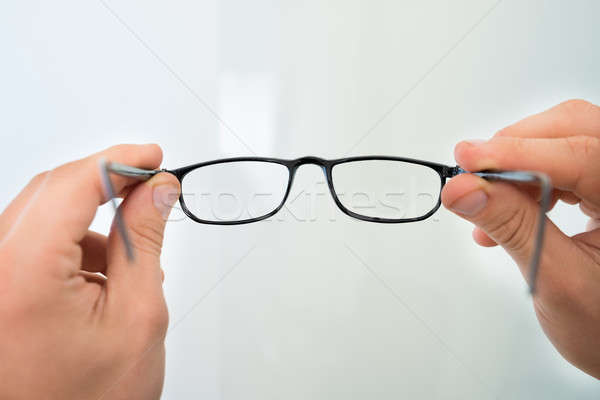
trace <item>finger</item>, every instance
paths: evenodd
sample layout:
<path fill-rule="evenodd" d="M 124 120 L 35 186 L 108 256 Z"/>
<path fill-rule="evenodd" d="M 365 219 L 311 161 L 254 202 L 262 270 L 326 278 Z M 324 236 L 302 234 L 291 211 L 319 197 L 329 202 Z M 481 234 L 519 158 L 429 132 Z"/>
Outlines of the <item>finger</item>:
<path fill-rule="evenodd" d="M 18 219 L 32 199 L 42 183 L 47 177 L 47 172 L 43 172 L 43 173 L 36 175 L 7 207 L 0 216 L 0 241 L 2 241 L 13 227 L 17 225 Z"/>
<path fill-rule="evenodd" d="M 481 229 L 477 227 L 476 226 L 473 230 L 472 235 L 477 244 L 484 247 L 494 247 L 498 245 L 495 241 L 491 238 Z"/>
<path fill-rule="evenodd" d="M 581 200 L 578 196 L 571 192 L 565 191 L 559 191 L 559 195 L 558 198 L 562 201 L 568 204 L 573 205 L 577 204 L 581 202 Z"/>
<path fill-rule="evenodd" d="M 82 251 L 82 265 L 80 269 L 91 272 L 98 272 L 105 273 L 107 264 L 107 245 L 108 239 L 106 236 L 89 230 L 80 243 Z"/>
<path fill-rule="evenodd" d="M 442 201 L 445 207 L 474 224 L 505 249 L 518 264 L 523 274 L 527 277 L 529 266 L 534 249 L 539 207 L 535 201 L 512 185 L 498 182 L 491 183 L 473 175 L 465 174 L 452 179 L 444 188 L 442 192 Z M 539 279 L 537 283 L 538 293 L 542 294 L 547 288 L 548 283 L 562 278 L 564 272 L 561 265 L 567 265 L 568 257 L 575 252 L 571 240 L 560 231 L 552 222 L 548 220 L 545 235 L 544 249 L 541 262 Z M 549 284 L 552 288 L 557 286 Z"/>
<path fill-rule="evenodd" d="M 514 124 L 507 127 L 496 133 L 495 137 L 509 136 L 513 137 L 530 138 L 553 138 L 582 135 L 600 137 L 600 107 L 594 105 L 584 100 L 569 100 L 551 108 L 541 113 L 530 116 Z"/>
<path fill-rule="evenodd" d="M 83 277 L 89 283 L 94 283 L 98 284 L 103 285 L 106 283 L 106 278 L 100 274 L 86 271 L 79 271 L 79 275 Z"/>
<path fill-rule="evenodd" d="M 587 202 L 583 201 L 582 201 L 579 206 L 580 206 L 580 210 L 586 215 L 592 219 L 600 219 L 600 207 L 589 204 Z"/>
<path fill-rule="evenodd" d="M 587 232 L 594 231 L 599 228 L 600 228 L 600 219 L 590 219 L 587 224 L 586 226 L 586 230 Z"/>
<path fill-rule="evenodd" d="M 542 192 L 540 187 L 536 185 L 532 185 L 531 183 L 525 183 L 513 182 L 511 183 L 521 191 L 529 196 L 534 200 L 539 203 L 542 196 Z M 551 197 L 549 207 L 549 209 L 552 209 L 561 197 L 563 193 L 569 193 L 557 189 L 553 189 L 551 193 Z"/>
<path fill-rule="evenodd" d="M 484 231 L 477 227 L 474 227 L 472 235 L 474 240 L 480 245 L 484 247 L 492 247 L 497 246 L 497 243 L 484 232 Z M 536 191 L 529 190 L 530 188 L 525 187 L 522 185 L 514 185 L 526 194 L 535 200 L 539 205 L 541 193 L 538 187 Z M 548 206 L 548 211 L 552 210 L 560 198 L 564 193 L 571 193 L 569 192 L 564 192 L 557 190 L 553 190 L 552 195 L 550 202 Z"/>
<path fill-rule="evenodd" d="M 49 172 L 39 189 L 39 194 L 32 203 L 27 212 L 23 217 L 20 225 L 16 228 L 15 235 L 39 243 L 39 250 L 44 252 L 55 249 L 51 246 L 64 245 L 69 243 L 78 244 L 86 234 L 98 206 L 107 200 L 104 194 L 99 167 L 99 162 L 101 158 L 142 168 L 157 169 L 162 159 L 162 153 L 158 145 L 118 145 L 83 159 L 60 166 Z M 125 187 L 135 181 L 129 178 L 114 175 L 110 175 L 116 192 L 120 192 Z"/>
<path fill-rule="evenodd" d="M 114 297 L 129 299 L 132 295 L 141 300 L 150 296 L 150 300 L 162 297 L 162 275 L 160 265 L 160 256 L 165 225 L 172 206 L 179 196 L 179 183 L 176 177 L 168 173 L 161 173 L 156 175 L 148 181 L 137 186 L 125 199 L 121 205 L 120 209 L 134 252 L 134 261 L 129 260 L 122 239 L 117 230 L 113 228 L 109 234 L 108 251 L 108 266 L 106 274 L 110 283 L 109 288 L 118 294 Z"/>
<path fill-rule="evenodd" d="M 546 212 L 553 210 L 557 203 L 560 198 L 560 194 L 556 191 L 552 191 L 550 195 L 550 201 L 548 205 L 547 204 L 547 208 Z M 540 198 L 537 198 L 536 201 L 540 206 L 541 202 L 541 195 Z"/>
<path fill-rule="evenodd" d="M 600 193 L 597 189 L 600 185 L 600 138 L 588 136 L 572 136 L 567 138 L 549 139 L 537 139 L 506 137 L 499 137 L 483 143 L 462 142 L 458 144 L 455 150 L 455 156 L 458 163 L 468 171 L 479 171 L 489 169 L 526 170 L 543 172 L 549 175 L 555 187 L 564 191 L 574 192 L 577 196 L 590 199 L 596 204 L 600 204 Z"/>

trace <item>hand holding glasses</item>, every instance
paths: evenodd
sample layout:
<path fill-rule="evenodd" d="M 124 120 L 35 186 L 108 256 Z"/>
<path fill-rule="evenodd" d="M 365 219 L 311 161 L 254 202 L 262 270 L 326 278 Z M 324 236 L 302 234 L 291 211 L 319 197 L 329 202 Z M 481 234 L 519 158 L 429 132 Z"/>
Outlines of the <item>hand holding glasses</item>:
<path fill-rule="evenodd" d="M 185 214 L 194 221 L 207 224 L 232 225 L 256 222 L 271 217 L 283 207 L 289 195 L 297 168 L 306 164 L 313 164 L 322 168 L 332 197 L 340 210 L 351 217 L 365 221 L 383 223 L 401 223 L 422 221 L 433 215 L 441 205 L 441 191 L 447 179 L 468 172 L 457 166 L 453 167 L 427 161 L 388 156 L 363 156 L 330 160 L 309 156 L 291 160 L 256 157 L 243 157 L 214 160 L 172 170 L 145 170 L 115 163 L 102 163 L 101 167 L 108 198 L 114 198 L 108 172 L 143 180 L 147 180 L 159 172 L 167 172 L 176 176 L 181 185 L 180 205 Z M 534 251 L 530 262 L 529 291 L 534 293 L 545 228 L 545 214 L 549 207 L 552 188 L 549 177 L 542 173 L 519 171 L 484 171 L 473 173 L 489 181 L 502 181 L 539 185 L 541 189 L 540 209 Z M 124 224 L 115 203 L 117 225 L 131 259 L 133 255 Z"/>

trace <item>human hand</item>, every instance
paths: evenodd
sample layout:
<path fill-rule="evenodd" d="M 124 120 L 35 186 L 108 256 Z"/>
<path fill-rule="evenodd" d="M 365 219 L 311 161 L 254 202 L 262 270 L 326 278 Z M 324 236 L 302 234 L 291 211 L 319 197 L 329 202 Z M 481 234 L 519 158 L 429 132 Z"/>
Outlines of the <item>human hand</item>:
<path fill-rule="evenodd" d="M 162 152 L 157 145 L 119 145 L 84 159 L 66 164 L 35 177 L 0 215 L 0 378 L 0 399 L 158 399 L 162 389 L 165 363 L 164 342 L 168 320 L 168 314 L 162 290 L 162 273 L 159 260 L 166 217 L 179 193 L 179 184 L 174 176 L 162 172 L 143 184 L 121 176 L 111 176 L 115 191 L 126 197 L 120 207 L 135 251 L 135 261 L 128 261 L 122 241 L 113 227 L 108 237 L 87 230 L 99 205 L 105 202 L 99 170 L 99 158 L 153 170 L 161 164 Z M 95 273 L 100 271 L 106 278 Z"/>
<path fill-rule="evenodd" d="M 600 108 L 583 100 L 570 100 L 540 114 L 531 116 L 498 132 L 493 138 L 485 142 L 460 142 L 455 149 L 455 157 L 459 165 L 470 172 L 492 169 L 540 171 L 549 175 L 554 186 L 552 206 L 560 199 L 570 204 L 578 204 L 583 212 L 591 218 L 586 231 L 569 238 L 548 220 L 534 299 L 534 308 L 543 330 L 557 349 L 569 362 L 600 380 L 600 228 L 600 135 Z M 443 189 L 442 201 L 447 208 L 476 225 L 473 235 L 476 242 L 483 246 L 501 245 L 515 260 L 524 276 L 528 276 L 528 264 L 533 251 L 537 215 L 539 211 L 539 194 L 526 187 L 496 182 L 492 183 L 471 174 L 463 174 L 452 179 Z"/>

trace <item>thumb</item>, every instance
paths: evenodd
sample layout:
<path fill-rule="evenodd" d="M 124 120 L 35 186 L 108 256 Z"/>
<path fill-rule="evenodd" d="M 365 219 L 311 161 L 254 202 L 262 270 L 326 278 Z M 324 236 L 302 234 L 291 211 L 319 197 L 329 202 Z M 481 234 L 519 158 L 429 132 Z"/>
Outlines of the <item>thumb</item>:
<path fill-rule="evenodd" d="M 179 195 L 179 183 L 176 177 L 168 173 L 159 173 L 147 181 L 139 184 L 129 193 L 119 207 L 133 250 L 134 257 L 133 261 L 128 259 L 123 241 L 114 225 L 110 232 L 108 242 L 107 264 L 108 289 L 120 292 L 118 297 L 129 297 L 134 296 L 145 301 L 151 296 L 159 295 L 162 300 L 162 272 L 160 268 L 160 258 L 165 224 L 172 207 Z"/>
<path fill-rule="evenodd" d="M 453 178 L 444 188 L 442 192 L 442 201 L 445 207 L 468 221 L 472 222 L 506 250 L 519 266 L 524 276 L 528 277 L 529 264 L 534 251 L 539 205 L 534 199 L 514 185 L 501 182 L 489 182 L 474 175 L 464 174 Z M 544 281 L 561 279 L 565 272 L 560 270 L 560 266 L 565 265 L 569 258 L 574 256 L 575 252 L 572 241 L 557 228 L 551 221 L 547 219 L 543 251 L 540 263 L 540 275 L 537 283 L 537 287 L 540 294 L 544 288 Z"/>

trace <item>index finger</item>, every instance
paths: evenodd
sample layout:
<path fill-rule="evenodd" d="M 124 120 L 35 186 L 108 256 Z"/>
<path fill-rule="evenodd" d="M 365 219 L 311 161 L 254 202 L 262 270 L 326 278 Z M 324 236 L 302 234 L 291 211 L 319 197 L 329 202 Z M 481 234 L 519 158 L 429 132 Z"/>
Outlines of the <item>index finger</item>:
<path fill-rule="evenodd" d="M 574 99 L 559 104 L 545 111 L 528 117 L 497 132 L 494 137 L 549 138 L 565 137 L 582 135 L 600 137 L 600 107 L 584 100 Z"/>
<path fill-rule="evenodd" d="M 154 144 L 144 145 L 127 144 L 114 146 L 85 158 L 59 166 L 51 171 L 39 189 L 39 194 L 22 218 L 21 223 L 17 228 L 16 235 L 24 235 L 29 240 L 37 240 L 42 243 L 50 238 L 73 241 L 77 243 L 83 239 L 95 215 L 98 206 L 106 202 L 99 169 L 99 160 L 103 158 L 107 160 L 147 169 L 154 169 L 159 167 L 162 160 L 162 151 L 159 146 Z M 111 177 L 116 192 L 122 191 L 127 185 L 136 182 L 133 179 L 119 176 Z"/>
<path fill-rule="evenodd" d="M 554 187 L 563 190 L 572 192 L 581 198 L 587 199 L 596 204 L 600 204 L 600 193 L 597 189 L 600 185 L 600 138 L 589 136 L 571 136 L 552 139 L 542 138 L 496 137 L 484 143 L 462 142 L 457 145 L 455 151 L 455 157 L 458 163 L 465 169 L 469 171 L 496 170 L 521 170 L 542 172 L 550 176 Z"/>

